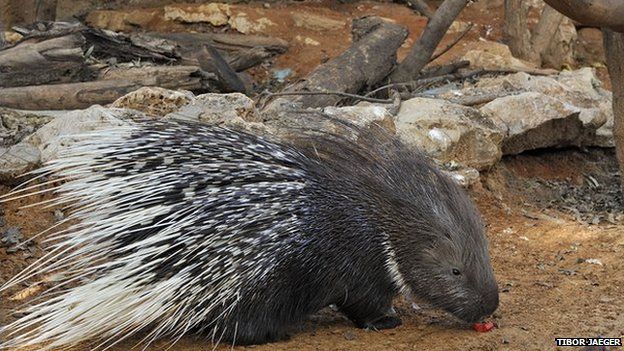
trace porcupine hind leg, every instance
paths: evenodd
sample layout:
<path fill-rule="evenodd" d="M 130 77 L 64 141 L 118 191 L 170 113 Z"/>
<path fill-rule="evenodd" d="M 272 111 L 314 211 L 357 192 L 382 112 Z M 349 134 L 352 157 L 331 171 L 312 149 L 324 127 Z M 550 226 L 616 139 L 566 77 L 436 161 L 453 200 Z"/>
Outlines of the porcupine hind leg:
<path fill-rule="evenodd" d="M 397 316 L 392 307 L 392 295 L 381 299 L 364 298 L 354 302 L 348 301 L 339 308 L 358 328 L 375 330 L 388 329 L 394 328 L 402 324 L 401 319 Z"/>

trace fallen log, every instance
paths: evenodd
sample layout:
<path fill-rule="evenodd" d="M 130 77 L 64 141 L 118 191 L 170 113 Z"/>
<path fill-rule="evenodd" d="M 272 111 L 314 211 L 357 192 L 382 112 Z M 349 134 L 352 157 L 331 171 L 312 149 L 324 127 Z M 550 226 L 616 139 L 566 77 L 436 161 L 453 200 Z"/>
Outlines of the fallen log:
<path fill-rule="evenodd" d="M 187 65 L 199 65 L 198 56 L 202 54 L 204 44 L 209 44 L 218 50 L 220 54 L 232 69 L 238 72 L 255 66 L 272 57 L 286 52 L 288 48 L 288 43 L 281 39 L 277 38 L 253 35 L 228 34 L 214 33 L 156 33 L 152 32 L 147 35 L 157 38 L 165 39 L 176 44 L 178 52 L 181 58 L 180 63 Z"/>
<path fill-rule="evenodd" d="M 156 38 L 142 34 L 138 34 L 128 35 L 111 31 L 93 28 L 85 28 L 82 33 L 89 44 L 94 46 L 93 54 L 97 57 L 113 57 L 121 61 L 131 61 L 139 59 L 147 59 L 155 62 L 168 63 L 177 62 L 180 58 L 175 44 L 163 39 Z"/>
<path fill-rule="evenodd" d="M 388 75 L 396 63 L 396 52 L 407 36 L 407 31 L 404 27 L 384 21 L 378 17 L 364 17 L 353 21 L 353 45 L 339 56 L 319 66 L 303 80 L 287 87 L 283 92 L 333 92 L 356 93 L 373 86 Z M 286 99 L 303 107 L 318 107 L 334 105 L 345 98 L 339 95 L 323 95 L 315 95 L 289 96 L 280 99 Z M 271 109 L 273 103 L 266 104 L 266 109 Z"/>
<path fill-rule="evenodd" d="M 107 104 L 132 91 L 145 86 L 154 86 L 172 89 L 181 89 L 199 91 L 208 90 L 209 86 L 208 80 L 198 68 L 193 66 L 155 66 L 124 69 L 113 69 L 103 70 L 99 75 L 100 80 L 88 82 L 18 87 L 0 89 L 0 106 L 18 109 L 35 110 L 80 109 L 96 104 Z"/>
<path fill-rule="evenodd" d="M 92 72 L 84 62 L 84 56 L 82 47 L 85 43 L 85 39 L 79 34 L 72 34 L 64 36 L 41 41 L 25 41 L 15 46 L 0 51 L 0 87 L 9 87 L 55 83 L 74 82 L 88 79 L 92 77 Z"/>
<path fill-rule="evenodd" d="M 247 90 L 243 82 L 237 74 L 223 58 L 219 53 L 217 49 L 212 46 L 207 44 L 204 47 L 203 51 L 198 56 L 200 67 L 205 71 L 215 72 L 219 85 L 220 91 L 224 93 L 238 92 L 245 93 Z"/>

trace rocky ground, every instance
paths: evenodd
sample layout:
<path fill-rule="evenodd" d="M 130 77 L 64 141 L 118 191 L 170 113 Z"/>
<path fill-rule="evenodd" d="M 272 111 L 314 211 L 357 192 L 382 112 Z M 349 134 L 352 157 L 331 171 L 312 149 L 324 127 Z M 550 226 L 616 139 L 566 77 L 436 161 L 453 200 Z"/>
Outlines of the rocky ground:
<path fill-rule="evenodd" d="M 396 329 L 377 332 L 357 330 L 345 318 L 329 310 L 315 316 L 287 341 L 234 349 L 285 350 L 554 350 L 554 337 L 624 336 L 624 206 L 612 146 L 609 86 L 601 60 L 600 37 L 590 28 L 581 28 L 574 40 L 576 49 L 571 53 L 574 62 L 559 62 L 566 67 L 595 66 L 548 76 L 526 74 L 494 75 L 425 87 L 422 96 L 404 102 L 394 114 L 389 106 L 363 106 L 324 109 L 327 114 L 366 124 L 374 121 L 386 126 L 411 146 L 422 149 L 468 188 L 486 219 L 494 267 L 501 293 L 501 306 L 492 318 L 498 327 L 487 333 L 478 333 L 444 313 L 425 307 L 417 311 L 400 298 L 396 303 L 404 324 Z M 90 24 L 116 30 L 206 30 L 206 14 L 222 14 L 209 20 L 224 21 L 237 31 L 281 37 L 291 43 L 290 51 L 269 64 L 250 71 L 262 88 L 274 88 L 304 76 L 320 63 L 339 54 L 350 44 L 349 23 L 353 18 L 369 14 L 379 15 L 409 27 L 411 36 L 399 55 L 404 55 L 427 21 L 400 4 L 368 2 L 344 3 L 298 3 L 272 2 L 268 4 L 237 4 L 225 9 L 198 9 L 198 5 L 180 5 L 128 11 L 93 11 L 85 17 Z M 59 136 L 77 134 L 101 125 L 120 123 L 127 116 L 160 115 L 245 128 L 261 133 L 277 134 L 289 115 L 271 119 L 259 114 L 253 101 L 239 95 L 195 97 L 191 94 L 149 88 L 126 96 L 112 105 L 122 110 L 95 108 L 70 114 L 64 112 L 28 113 L 0 110 L 0 182 L 0 195 L 9 191 L 9 186 L 19 183 L 15 176 L 53 158 L 65 145 Z M 63 218 L 62 208 L 20 207 L 50 198 L 50 194 L 36 196 L 0 205 L 0 284 L 42 255 L 46 247 L 38 239 L 25 244 L 27 239 Z M 474 67 L 530 67 L 512 57 L 501 43 L 502 1 L 479 1 L 464 12 L 442 45 L 449 42 L 469 22 L 477 23 L 464 40 L 436 62 L 442 64 L 461 58 L 469 59 Z M 21 286 L 0 297 L 0 325 L 13 319 L 12 309 L 41 292 L 42 287 Z M 208 341 L 188 335 L 170 349 L 179 351 L 212 349 Z M 166 339 L 149 346 L 149 350 L 166 350 L 170 345 Z M 117 345 L 112 350 L 128 350 L 138 338 Z M 493 98 L 474 104 L 469 99 L 490 94 Z"/>

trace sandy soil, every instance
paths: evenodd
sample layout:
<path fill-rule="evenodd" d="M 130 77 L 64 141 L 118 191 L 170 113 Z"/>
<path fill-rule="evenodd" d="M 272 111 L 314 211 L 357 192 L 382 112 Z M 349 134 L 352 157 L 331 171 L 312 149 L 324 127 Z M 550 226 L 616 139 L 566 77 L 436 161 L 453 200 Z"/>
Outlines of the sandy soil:
<path fill-rule="evenodd" d="M 545 188 L 537 192 L 529 184 L 567 179 L 565 183 L 582 190 L 585 183 L 573 181 L 589 174 L 600 182 L 604 190 L 608 188 L 606 182 L 617 182 L 617 178 L 604 176 L 615 166 L 612 152 L 594 151 L 589 153 L 566 151 L 511 157 L 483 177 L 483 181 L 471 190 L 486 220 L 493 262 L 500 290 L 501 306 L 491 318 L 498 327 L 487 333 L 478 333 L 445 313 L 427 308 L 415 310 L 401 299 L 397 300 L 398 312 L 405 323 L 396 329 L 376 332 L 355 329 L 343 316 L 330 311 L 324 311 L 314 317 L 287 341 L 264 345 L 234 348 L 261 350 L 539 350 L 554 350 L 554 337 L 622 337 L 624 330 L 624 224 L 612 224 L 604 221 L 596 225 L 581 223 L 565 210 L 556 208 L 558 198 L 551 198 L 550 206 L 542 206 L 549 193 Z M 7 226 L 18 225 L 26 238 L 54 223 L 53 209 L 17 209 L 22 205 L 42 199 L 39 195 L 29 199 L 6 204 L 3 211 Z M 37 244 L 33 251 L 6 252 L 6 248 L 0 248 L 0 283 L 34 260 L 41 251 Z M 173 346 L 172 351 L 211 350 L 210 343 L 198 337 L 188 336 Z M 4 301 L 0 310 L 0 322 L 11 321 L 10 308 L 23 301 Z M 162 340 L 150 346 L 147 350 L 163 350 L 170 346 L 168 340 Z M 112 348 L 117 351 L 130 349 L 138 339 L 133 339 Z M 606 209 L 621 214 L 623 209 L 614 203 L 614 208 Z M 1 298 L 15 296 L 19 288 Z M 219 349 L 228 350 L 230 345 L 221 345 Z M 600 189 L 593 192 L 596 196 L 600 196 Z M 591 263 L 594 258 L 601 264 Z"/>

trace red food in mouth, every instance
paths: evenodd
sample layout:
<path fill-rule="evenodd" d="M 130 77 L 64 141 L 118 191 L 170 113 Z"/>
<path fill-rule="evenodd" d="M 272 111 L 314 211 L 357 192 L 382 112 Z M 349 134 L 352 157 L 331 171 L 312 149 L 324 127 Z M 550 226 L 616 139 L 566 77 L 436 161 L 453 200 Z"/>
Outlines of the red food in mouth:
<path fill-rule="evenodd" d="M 480 323 L 474 323 L 472 328 L 478 332 L 488 332 L 492 330 L 495 326 L 493 322 L 484 322 Z"/>

